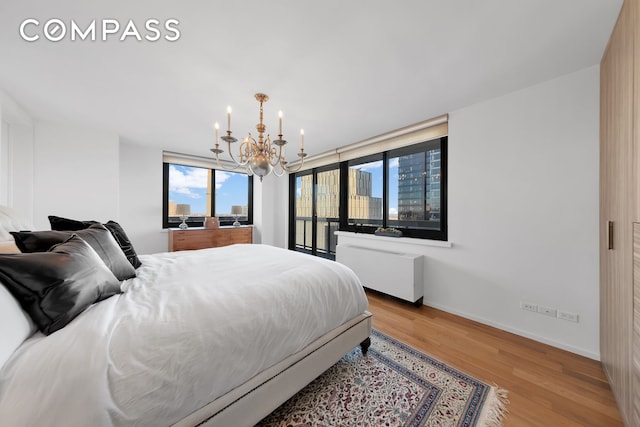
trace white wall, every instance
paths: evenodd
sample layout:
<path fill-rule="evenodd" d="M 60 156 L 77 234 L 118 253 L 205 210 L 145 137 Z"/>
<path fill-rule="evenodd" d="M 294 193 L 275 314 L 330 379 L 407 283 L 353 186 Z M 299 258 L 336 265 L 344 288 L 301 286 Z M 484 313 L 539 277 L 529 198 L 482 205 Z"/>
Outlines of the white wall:
<path fill-rule="evenodd" d="M 0 141 L 0 203 L 10 206 L 22 215 L 25 220 L 33 223 L 34 196 L 33 192 L 34 168 L 33 154 L 34 149 L 33 121 L 30 115 L 5 93 L 0 90 L 0 120 L 1 124 Z"/>
<path fill-rule="evenodd" d="M 425 304 L 467 317 L 599 360 L 599 288 L 598 281 L 599 67 L 595 66 L 544 83 L 452 112 L 449 121 L 448 227 L 450 248 L 358 239 L 358 244 L 425 255 Z M 580 314 L 578 324 L 519 309 L 520 300 Z M 338 244 L 351 243 L 356 238 L 340 236 Z"/>
<path fill-rule="evenodd" d="M 599 270 L 598 265 L 599 177 L 599 66 L 593 67 L 508 95 L 451 113 L 449 160 L 450 240 L 456 245 L 450 254 L 438 258 L 446 262 L 454 258 L 459 274 L 426 287 L 428 299 L 434 306 L 447 307 L 509 328 L 594 358 L 599 358 Z M 527 301 L 580 314 L 579 324 L 520 310 L 519 301 Z M 457 295 L 451 295 L 452 286 Z"/>
<path fill-rule="evenodd" d="M 118 221 L 119 207 L 119 139 L 117 134 L 39 122 L 35 126 L 34 177 L 34 224 L 39 229 L 49 229 L 48 215 L 64 216 L 84 220 L 92 219 L 105 222 L 111 219 Z"/>
<path fill-rule="evenodd" d="M 10 205 L 32 223 L 34 218 L 34 133 L 33 126 L 13 123 L 9 128 L 10 138 L 12 142 L 11 157 L 11 165 L 20 165 L 20 167 L 12 167 L 12 188 Z"/>
<path fill-rule="evenodd" d="M 287 248 L 288 212 L 288 186 L 289 180 L 287 176 L 278 177 L 272 174 L 264 178 L 262 183 L 258 178 L 254 179 L 254 222 L 256 230 L 254 236 L 258 235 L 256 242 L 284 248 Z"/>
<path fill-rule="evenodd" d="M 138 254 L 165 252 L 168 248 L 168 235 L 162 228 L 162 181 L 163 177 L 162 150 L 158 148 L 146 147 L 124 143 L 120 143 L 120 180 L 120 212 L 119 221 L 127 233 Z"/>
<path fill-rule="evenodd" d="M 120 143 L 118 135 L 108 132 L 41 122 L 26 125 L 24 120 L 13 120 L 8 125 L 9 140 L 0 140 L 4 152 L 8 152 L 10 169 L 1 188 L 7 203 L 33 223 L 37 229 L 50 229 L 47 215 L 55 215 L 84 220 L 93 219 L 101 221 L 116 220 L 123 226 L 138 253 L 151 253 L 167 251 L 167 232 L 162 230 L 162 149 Z M 0 106 L 4 107 L 3 101 L 10 98 L 0 98 Z"/>
<path fill-rule="evenodd" d="M 10 181 L 12 177 L 12 164 L 9 159 L 10 155 L 9 128 L 9 123 L 2 119 L 2 112 L 0 108 L 0 204 L 9 206 L 11 197 L 10 196 L 11 190 L 10 185 Z"/>

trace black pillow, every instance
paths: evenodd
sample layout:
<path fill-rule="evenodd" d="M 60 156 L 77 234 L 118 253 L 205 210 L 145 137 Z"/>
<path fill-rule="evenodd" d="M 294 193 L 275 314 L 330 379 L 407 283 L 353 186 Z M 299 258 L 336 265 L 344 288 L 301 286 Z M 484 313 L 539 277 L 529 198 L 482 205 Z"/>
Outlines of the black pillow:
<path fill-rule="evenodd" d="M 29 231 L 11 232 L 18 247 L 23 253 L 44 252 L 48 251 L 51 247 L 65 241 L 74 233 L 84 240 L 95 250 L 102 260 L 112 272 L 119 280 L 125 280 L 136 276 L 135 270 L 126 257 L 113 236 L 102 224 L 96 223 L 83 230 L 71 231 Z"/>
<path fill-rule="evenodd" d="M 104 225 L 111 233 L 121 248 L 127 258 L 133 267 L 136 268 L 140 267 L 142 265 L 132 244 L 124 230 L 119 223 L 111 220 L 104 224 Z"/>
<path fill-rule="evenodd" d="M 141 263 L 137 256 L 137 254 L 123 228 L 116 221 L 108 221 L 107 223 L 103 224 L 111 233 L 127 258 L 133 267 L 137 268 L 141 266 Z M 52 230 L 65 231 L 75 231 L 85 229 L 99 222 L 95 221 L 81 221 L 55 216 L 48 216 Z"/>
<path fill-rule="evenodd" d="M 63 231 L 74 231 L 81 230 L 85 229 L 94 224 L 99 223 L 98 221 L 80 221 L 61 217 L 55 216 L 48 216 L 51 227 L 52 230 Z"/>
<path fill-rule="evenodd" d="M 94 250 L 84 240 L 73 234 L 68 240 L 51 248 L 48 252 L 13 254 L 0 254 L 0 280 L 20 303 L 22 307 L 31 317 L 41 331 L 48 335 L 62 328 L 93 303 L 103 300 L 120 292 L 120 282 L 107 267 Z"/>

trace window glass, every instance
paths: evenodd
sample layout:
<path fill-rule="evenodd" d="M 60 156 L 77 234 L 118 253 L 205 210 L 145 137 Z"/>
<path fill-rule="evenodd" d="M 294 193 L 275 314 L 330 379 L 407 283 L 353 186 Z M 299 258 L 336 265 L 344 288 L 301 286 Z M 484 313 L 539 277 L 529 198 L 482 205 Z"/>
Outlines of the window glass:
<path fill-rule="evenodd" d="M 392 227 L 420 229 L 430 229 L 439 230 L 441 226 L 441 190 L 440 181 L 441 167 L 440 163 L 441 153 L 440 146 L 423 151 L 395 156 L 390 155 L 388 161 L 389 192 L 388 225 Z"/>
<path fill-rule="evenodd" d="M 312 228 L 313 176 L 310 174 L 300 176 L 296 176 L 296 187 L 295 191 L 296 197 L 295 201 L 296 215 L 295 222 L 296 220 L 295 228 L 296 248 L 311 251 L 312 249 Z"/>
<path fill-rule="evenodd" d="M 204 168 L 171 164 L 170 163 L 168 173 L 168 222 L 172 226 L 181 222 L 182 214 L 192 220 L 208 216 L 211 209 L 211 170 Z"/>
<path fill-rule="evenodd" d="M 248 182 L 247 175 L 243 173 L 234 172 L 219 170 L 215 170 L 215 215 L 222 222 L 235 221 L 235 216 L 240 222 L 248 220 L 249 201 Z"/>
<path fill-rule="evenodd" d="M 323 256 L 335 256 L 335 250 L 337 242 L 337 237 L 335 233 L 339 228 L 339 212 L 340 190 L 340 172 L 339 168 L 333 169 L 317 173 L 316 200 L 317 224 L 317 253 Z"/>
<path fill-rule="evenodd" d="M 382 201 L 383 191 L 383 162 L 381 159 L 357 164 L 349 165 L 348 172 L 348 192 L 347 196 L 348 204 L 348 223 L 359 226 L 381 226 L 383 217 L 383 205 Z"/>

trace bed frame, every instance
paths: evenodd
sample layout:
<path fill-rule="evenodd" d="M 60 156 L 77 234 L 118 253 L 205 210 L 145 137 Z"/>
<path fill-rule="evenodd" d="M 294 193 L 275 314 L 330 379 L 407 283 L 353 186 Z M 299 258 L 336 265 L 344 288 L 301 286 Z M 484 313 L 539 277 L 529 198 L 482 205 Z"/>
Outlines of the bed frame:
<path fill-rule="evenodd" d="M 204 426 L 208 427 L 253 426 L 329 368 L 359 344 L 365 355 L 370 344 L 371 316 L 370 312 L 365 312 L 319 338 L 299 352 L 290 356 L 277 364 L 255 376 L 243 384 L 216 399 L 174 425 L 176 427 L 187 427 Z"/>

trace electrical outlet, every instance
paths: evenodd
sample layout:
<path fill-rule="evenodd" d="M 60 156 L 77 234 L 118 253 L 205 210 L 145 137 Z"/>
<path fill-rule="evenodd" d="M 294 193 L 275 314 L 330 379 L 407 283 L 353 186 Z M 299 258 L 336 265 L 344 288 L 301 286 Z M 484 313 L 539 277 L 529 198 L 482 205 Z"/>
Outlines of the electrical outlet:
<path fill-rule="evenodd" d="M 557 309 L 553 308 L 552 308 L 541 306 L 538 307 L 538 312 L 552 317 L 556 317 L 557 313 Z"/>
<path fill-rule="evenodd" d="M 537 312 L 538 308 L 537 304 L 529 303 L 520 301 L 520 308 L 524 310 L 535 312 Z"/>
<path fill-rule="evenodd" d="M 558 316 L 556 316 L 560 319 L 578 323 L 579 319 L 579 315 L 578 314 L 564 311 L 558 311 Z"/>

